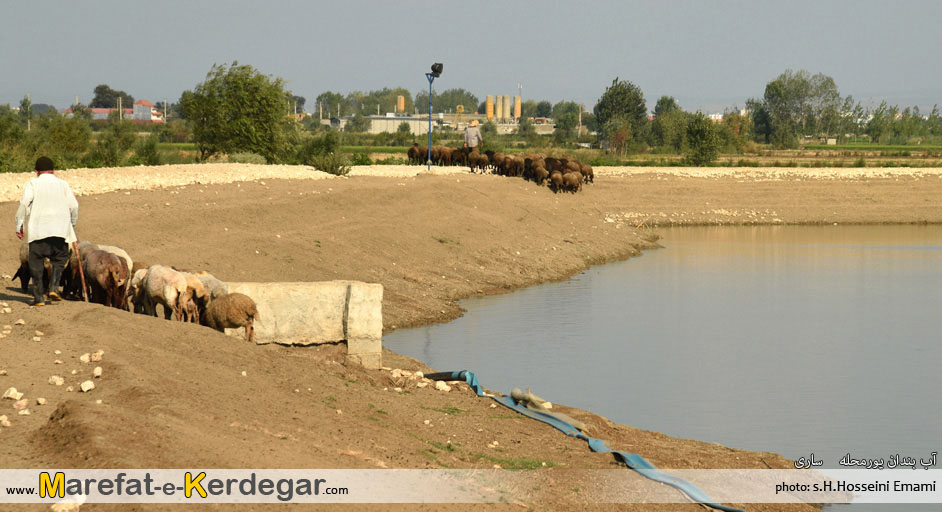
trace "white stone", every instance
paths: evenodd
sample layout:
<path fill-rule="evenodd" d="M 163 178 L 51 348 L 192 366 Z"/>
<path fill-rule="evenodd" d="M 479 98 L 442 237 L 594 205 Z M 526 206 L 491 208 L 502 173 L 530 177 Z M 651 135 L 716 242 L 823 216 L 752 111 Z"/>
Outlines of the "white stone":
<path fill-rule="evenodd" d="M 448 392 L 452 389 L 451 388 L 446 382 L 442 381 L 436 381 L 435 384 L 435 388 L 441 391 Z"/>
<path fill-rule="evenodd" d="M 104 350 L 99 350 L 92 354 L 91 353 L 90 360 L 93 362 L 97 362 L 101 361 L 104 354 Z"/>
<path fill-rule="evenodd" d="M 101 378 L 102 374 L 102 369 L 99 365 L 99 367 L 95 367 L 93 371 L 93 377 L 96 378 Z"/>
<path fill-rule="evenodd" d="M 428 383 L 424 382 L 418 382 L 416 385 L 417 388 L 424 388 L 428 386 Z"/>
<path fill-rule="evenodd" d="M 90 380 L 88 380 L 81 383 L 80 388 L 82 392 L 88 392 L 94 389 L 95 387 L 95 383 Z"/>
<path fill-rule="evenodd" d="M 424 373 L 420 371 L 416 371 L 413 375 L 416 379 L 420 379 L 424 378 Z"/>
<path fill-rule="evenodd" d="M 57 359 L 57 360 L 54 361 L 54 364 L 63 364 L 63 362 L 62 361 Z"/>
<path fill-rule="evenodd" d="M 55 350 L 54 353 L 56 355 L 61 355 L 62 352 L 59 350 Z"/>
<path fill-rule="evenodd" d="M 86 354 L 82 354 L 79 358 L 82 363 L 89 363 L 90 361 L 90 354 L 88 353 L 84 353 Z"/>
<path fill-rule="evenodd" d="M 71 386 L 69 386 L 66 388 L 66 392 L 73 392 L 74 390 L 75 389 Z"/>
<path fill-rule="evenodd" d="M 29 415 L 31 414 L 29 410 L 30 409 L 23 409 L 18 411 L 18 415 Z"/>
<path fill-rule="evenodd" d="M 64 384 L 64 380 L 61 376 L 53 375 L 48 379 L 48 383 L 53 385 L 60 386 Z"/>
<path fill-rule="evenodd" d="M 79 372 L 76 370 L 72 370 L 71 373 L 73 375 L 75 375 Z"/>
<path fill-rule="evenodd" d="M 245 377 L 247 376 L 247 372 L 246 371 L 242 371 L 241 374 L 244 378 Z"/>
<path fill-rule="evenodd" d="M 37 330 L 34 332 L 35 336 L 44 336 L 44 333 L 41 331 Z"/>
<path fill-rule="evenodd" d="M 11 387 L 6 390 L 2 396 L 4 398 L 15 400 L 20 400 L 24 394 L 22 392 L 18 392 L 15 387 Z"/>
<path fill-rule="evenodd" d="M 37 405 L 45 405 L 46 403 L 46 399 L 41 397 L 36 400 Z"/>
<path fill-rule="evenodd" d="M 35 336 L 31 339 L 35 342 L 37 342 L 41 341 L 41 337 L 37 336 Z"/>
<path fill-rule="evenodd" d="M 0 415 L 0 426 L 7 428 L 11 427 L 11 424 L 6 415 Z"/>
<path fill-rule="evenodd" d="M 7 370 L 0 370 L 0 376 L 4 376 L 7 375 Z"/>
<path fill-rule="evenodd" d="M 14 325 L 25 325 L 25 320 L 21 318 L 14 322 Z"/>
<path fill-rule="evenodd" d="M 22 410 L 27 408 L 28 406 L 29 401 L 26 399 L 21 399 L 17 401 L 13 404 L 13 408 L 16 410 Z"/>

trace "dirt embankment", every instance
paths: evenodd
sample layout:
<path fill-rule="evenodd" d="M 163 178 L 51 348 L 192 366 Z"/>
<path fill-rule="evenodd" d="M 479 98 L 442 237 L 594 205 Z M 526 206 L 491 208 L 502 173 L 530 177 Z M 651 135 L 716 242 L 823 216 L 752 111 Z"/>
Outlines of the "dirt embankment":
<path fill-rule="evenodd" d="M 557 194 L 518 179 L 465 175 L 409 175 L 409 168 L 396 177 L 355 176 L 347 179 L 293 180 L 276 179 L 106 193 L 80 197 L 79 237 L 125 247 L 137 260 L 210 270 L 224 280 L 278 281 L 352 279 L 383 283 L 387 329 L 447 319 L 461 313 L 456 301 L 471 295 L 501 292 L 570 275 L 591 264 L 624 258 L 654 245 L 656 223 L 845 222 L 942 222 L 942 180 L 937 176 L 898 176 L 876 179 L 770 180 L 649 174 L 601 177 L 579 194 Z M 6 467 L 266 467 L 434 468 L 551 467 L 550 471 L 617 468 L 610 455 L 590 453 L 584 442 L 566 437 L 547 426 L 495 409 L 462 386 L 448 393 L 419 387 L 410 379 L 343 365 L 342 346 L 299 348 L 252 346 L 202 327 L 137 316 L 92 305 L 71 302 L 30 311 L 18 287 L 9 283 L 0 296 L 13 310 L 2 323 L 26 320 L 0 341 L 0 388 L 17 387 L 30 401 L 31 416 L 19 416 L 7 405 L 13 425 L 0 431 L 0 465 Z M 671 468 L 785 468 L 790 464 L 779 455 L 736 450 L 705 442 L 683 440 L 612 423 L 594 414 L 560 407 L 618 450 L 640 453 L 656 465 Z M 561 510 L 585 510 L 578 491 L 563 481 L 523 500 Z M 91 394 L 65 390 L 91 377 L 93 364 L 81 363 L 79 355 L 103 349 L 103 376 Z M 427 371 L 423 364 L 386 351 L 387 367 Z M 1 243 L 9 275 L 15 271 L 17 242 L 12 235 Z M 12 220 L 16 203 L 0 203 L 0 215 Z M 695 505 L 664 505 L 655 510 L 700 510 Z M 778 219 L 757 220 L 751 213 L 767 210 Z M 804 508 L 763 505 L 749 510 L 779 510 Z M 47 383 L 52 374 L 65 378 L 63 387 Z M 638 504 L 615 508 L 651 510 Z"/>

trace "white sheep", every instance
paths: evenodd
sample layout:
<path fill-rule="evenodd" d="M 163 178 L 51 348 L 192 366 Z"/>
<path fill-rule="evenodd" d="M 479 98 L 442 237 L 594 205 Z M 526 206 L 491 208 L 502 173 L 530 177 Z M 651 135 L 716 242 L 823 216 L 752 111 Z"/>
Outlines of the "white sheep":
<path fill-rule="evenodd" d="M 147 273 L 147 269 L 138 269 L 133 275 L 129 283 L 127 291 L 127 297 L 130 310 L 135 313 L 142 313 L 145 311 L 144 306 L 145 301 L 144 294 L 144 285 Z"/>
<path fill-rule="evenodd" d="M 169 320 L 172 312 L 176 320 L 183 320 L 183 313 L 187 298 L 188 285 L 184 275 L 168 267 L 160 265 L 153 265 L 148 269 L 144 279 L 144 290 L 143 305 L 145 313 L 156 317 L 156 305 L 161 304 L 164 309 L 165 318 Z"/>

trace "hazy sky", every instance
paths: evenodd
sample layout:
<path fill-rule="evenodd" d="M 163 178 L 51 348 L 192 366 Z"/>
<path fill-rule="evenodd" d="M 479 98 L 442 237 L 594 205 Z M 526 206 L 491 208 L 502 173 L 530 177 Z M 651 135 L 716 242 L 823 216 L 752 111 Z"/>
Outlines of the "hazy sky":
<path fill-rule="evenodd" d="M 286 80 L 290 90 L 310 102 L 324 90 L 346 92 L 402 86 L 414 93 L 429 86 L 424 75 L 433 61 L 444 62 L 444 74 L 434 83 L 437 90 L 462 87 L 482 98 L 489 94 L 516 94 L 520 82 L 525 99 L 576 100 L 591 108 L 616 75 L 640 86 L 650 106 L 662 95 L 673 95 L 686 110 L 719 111 L 763 94 L 765 84 L 789 68 L 833 76 L 842 95 L 852 94 L 857 100 L 926 107 L 942 102 L 942 2 L 933 0 L 775 1 L 434 1 L 154 0 L 148 1 L 0 0 L 0 103 L 16 104 L 29 92 L 34 103 L 51 103 L 62 110 L 78 98 L 86 105 L 101 82 L 141 99 L 174 101 L 204 79 L 213 64 L 237 61 Z"/>

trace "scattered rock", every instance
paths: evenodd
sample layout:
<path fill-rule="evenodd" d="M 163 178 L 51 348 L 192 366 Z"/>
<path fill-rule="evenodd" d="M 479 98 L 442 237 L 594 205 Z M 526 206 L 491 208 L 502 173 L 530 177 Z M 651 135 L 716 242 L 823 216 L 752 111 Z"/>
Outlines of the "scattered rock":
<path fill-rule="evenodd" d="M 23 409 L 18 411 L 18 415 L 29 415 L 31 414 L 29 410 L 30 409 Z"/>
<path fill-rule="evenodd" d="M 81 504 L 74 502 L 62 502 L 51 505 L 51 512 L 79 512 Z"/>
<path fill-rule="evenodd" d="M 79 358 L 82 363 L 89 363 L 90 361 L 90 354 L 88 353 L 84 353 L 86 354 L 82 354 Z"/>
<path fill-rule="evenodd" d="M 37 336 L 35 336 L 31 339 L 35 342 L 37 342 L 41 341 L 41 337 Z"/>
<path fill-rule="evenodd" d="M 92 354 L 91 353 L 90 360 L 93 362 L 98 362 L 102 360 L 102 356 L 104 355 L 104 351 L 103 350 L 99 350 Z"/>
<path fill-rule="evenodd" d="M 41 398 L 37 398 L 36 401 L 37 405 L 44 405 L 46 404 L 46 400 L 47 399 L 39 397 Z"/>
<path fill-rule="evenodd" d="M 0 370 L 0 376 L 6 376 L 7 374 L 7 370 Z"/>
<path fill-rule="evenodd" d="M 497 406 L 497 404 L 492 403 L 491 405 L 490 403 L 490 408 L 496 408 Z"/>
<path fill-rule="evenodd" d="M 44 333 L 41 331 L 37 330 L 34 332 L 35 336 L 44 336 Z"/>
<path fill-rule="evenodd" d="M 426 382 L 418 382 L 416 385 L 417 388 L 424 388 L 428 386 L 428 383 Z"/>
<path fill-rule="evenodd" d="M 448 392 L 452 389 L 451 388 L 446 382 L 442 381 L 436 381 L 435 384 L 435 389 L 441 391 Z"/>
<path fill-rule="evenodd" d="M 7 428 L 11 427 L 11 423 L 8 419 L 6 415 L 0 415 L 0 426 Z"/>
<path fill-rule="evenodd" d="M 88 392 L 94 389 L 95 388 L 95 384 L 91 380 L 87 380 L 87 381 L 82 382 L 80 386 L 81 392 Z"/>
<path fill-rule="evenodd" d="M 429 419 L 425 419 L 423 423 L 426 425 L 430 425 L 431 423 L 431 421 Z"/>
<path fill-rule="evenodd" d="M 63 364 L 63 362 L 62 361 L 57 359 L 57 360 L 54 361 L 54 364 Z"/>
<path fill-rule="evenodd" d="M 394 391 L 401 393 L 404 390 L 400 387 L 396 387 L 395 386 Z"/>
<path fill-rule="evenodd" d="M 417 379 L 421 379 L 424 378 L 424 373 L 420 371 L 416 371 L 415 373 L 414 371 L 413 377 Z"/>
<path fill-rule="evenodd" d="M 100 399 L 97 399 L 95 403 L 100 405 L 101 404 L 104 402 Z"/>
<path fill-rule="evenodd" d="M 241 374 L 244 378 L 245 377 L 247 376 L 247 372 L 246 371 L 242 371 Z"/>
<path fill-rule="evenodd" d="M 339 416 L 340 415 L 342 414 L 342 410 L 338 409 L 337 408 L 336 412 Z"/>
<path fill-rule="evenodd" d="M 405 370 L 401 370 L 401 375 L 404 376 L 408 377 L 412 375 L 412 372 L 410 371 Z"/>
<path fill-rule="evenodd" d="M 73 369 L 71 372 L 72 375 L 76 375 L 78 372 L 78 371 Z"/>
<path fill-rule="evenodd" d="M 56 355 L 61 355 L 62 352 L 59 350 L 55 350 L 54 353 Z"/>
<path fill-rule="evenodd" d="M 28 399 L 20 399 L 22 400 L 18 400 L 13 404 L 13 408 L 16 410 L 22 410 L 27 408 L 29 403 Z"/>
<path fill-rule="evenodd" d="M 69 386 L 66 388 L 66 392 L 73 392 L 74 390 L 75 389 L 71 386 Z"/>
<path fill-rule="evenodd" d="M 4 307 L 2 310 L 3 313 L 8 314 L 12 313 L 12 309 L 8 307 Z"/>
<path fill-rule="evenodd" d="M 21 318 L 14 322 L 14 325 L 25 325 L 25 320 Z"/>
<path fill-rule="evenodd" d="M 8 331 L 12 330 L 12 326 L 10 325 L 4 325 L 3 327 L 4 331 Z"/>
<path fill-rule="evenodd" d="M 102 374 L 102 369 L 99 365 L 99 367 L 95 367 L 93 371 L 93 377 L 96 378 L 101 378 Z"/>
<path fill-rule="evenodd" d="M 64 384 L 64 380 L 61 376 L 53 375 L 48 379 L 48 383 L 53 385 L 60 386 Z"/>
<path fill-rule="evenodd" d="M 18 392 L 15 387 L 11 387 L 6 390 L 2 396 L 4 398 L 15 400 L 20 400 L 24 394 L 22 392 Z"/>

